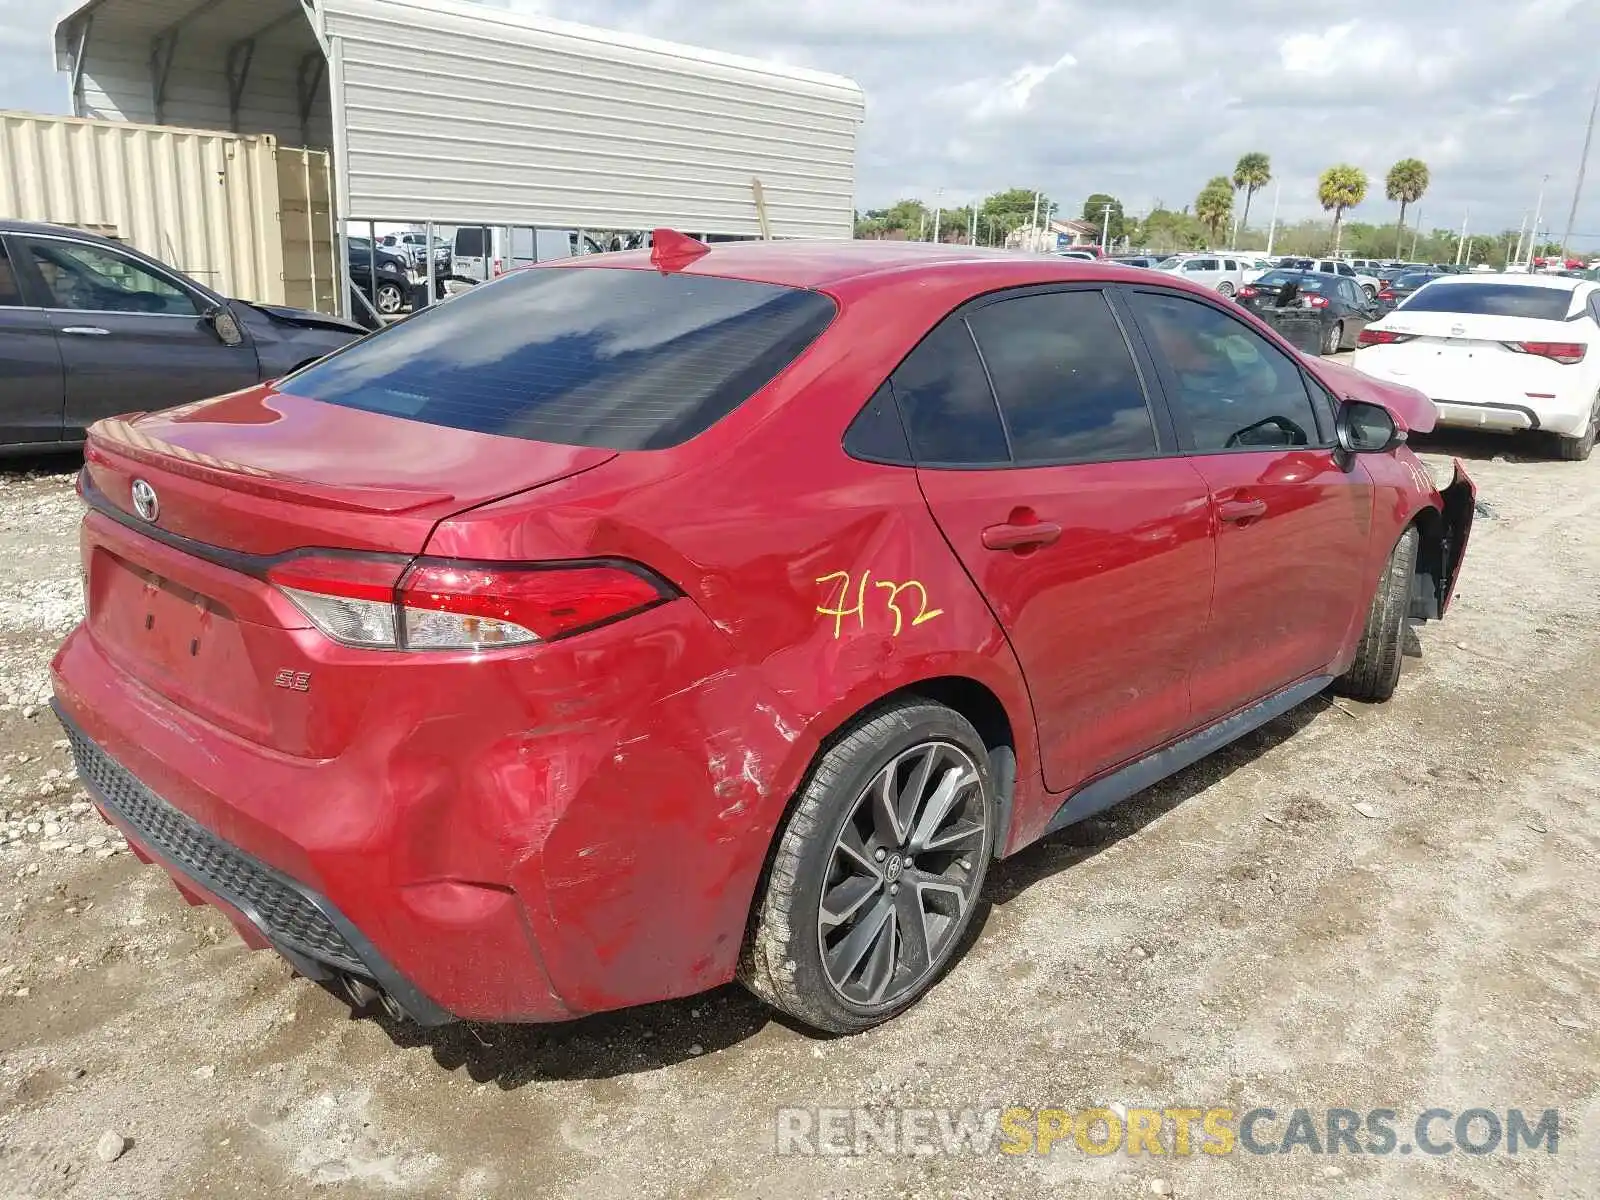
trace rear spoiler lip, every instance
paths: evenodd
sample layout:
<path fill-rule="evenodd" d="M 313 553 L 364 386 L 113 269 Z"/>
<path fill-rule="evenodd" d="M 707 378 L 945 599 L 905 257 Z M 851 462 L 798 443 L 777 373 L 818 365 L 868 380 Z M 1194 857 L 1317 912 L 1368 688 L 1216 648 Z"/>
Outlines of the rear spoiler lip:
<path fill-rule="evenodd" d="M 224 460 L 150 437 L 125 418 L 108 418 L 97 422 L 88 428 L 84 453 L 86 462 L 115 467 L 113 455 L 235 492 L 325 509 L 376 514 L 399 514 L 454 501 L 454 493 L 359 485 L 331 485 L 275 474 L 256 467 Z"/>

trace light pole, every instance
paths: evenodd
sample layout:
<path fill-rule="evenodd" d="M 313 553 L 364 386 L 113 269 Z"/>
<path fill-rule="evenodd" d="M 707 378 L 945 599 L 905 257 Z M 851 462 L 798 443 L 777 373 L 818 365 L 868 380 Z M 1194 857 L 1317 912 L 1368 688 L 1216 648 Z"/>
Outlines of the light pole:
<path fill-rule="evenodd" d="M 1542 176 L 1538 194 L 1527 256 L 1530 270 L 1537 242 L 1538 231 L 1542 215 L 1542 205 L 1545 188 L 1550 177 L 1548 174 Z"/>
<path fill-rule="evenodd" d="M 1592 104 L 1577 173 L 1572 202 L 1567 223 L 1561 245 L 1561 253 L 1564 265 L 1576 218 L 1579 202 L 1584 184 L 1587 160 L 1590 152 L 1597 111 L 1600 111 L 1600 84 L 1597 84 L 1594 100 Z"/>
<path fill-rule="evenodd" d="M 1276 224 L 1278 216 L 1279 202 L 1281 194 L 1281 178 L 1275 185 L 1273 206 L 1269 230 L 1269 235 L 1265 252 L 1267 256 L 1271 256 L 1273 252 Z"/>
<path fill-rule="evenodd" d="M 1108 253 L 1109 225 L 1109 218 L 1112 211 L 1112 206 L 1109 202 L 1103 205 L 1103 223 L 1101 247 L 1101 256 L 1106 257 Z"/>
<path fill-rule="evenodd" d="M 936 190 L 936 209 L 934 217 L 933 234 L 932 241 L 937 244 L 940 239 L 940 219 L 942 211 L 942 187 Z"/>
<path fill-rule="evenodd" d="M 1455 261 L 1455 265 L 1462 265 L 1463 260 L 1465 253 L 1468 223 L 1468 218 L 1470 210 L 1465 210 L 1464 214 L 1460 239 L 1458 243 L 1458 250 Z"/>

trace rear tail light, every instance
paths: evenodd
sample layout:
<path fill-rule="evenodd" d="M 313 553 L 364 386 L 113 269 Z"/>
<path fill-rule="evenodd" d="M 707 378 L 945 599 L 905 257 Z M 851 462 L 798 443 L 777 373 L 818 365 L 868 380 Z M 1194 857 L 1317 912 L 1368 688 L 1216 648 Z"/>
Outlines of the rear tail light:
<path fill-rule="evenodd" d="M 1587 344 L 1579 343 L 1524 342 L 1506 342 L 1505 346 L 1513 351 L 1550 359 L 1565 366 L 1580 363 L 1586 356 Z"/>
<path fill-rule="evenodd" d="M 1367 346 L 1393 344 L 1399 344 L 1413 340 L 1418 335 L 1398 332 L 1391 330 L 1374 328 L 1369 326 L 1361 331 L 1358 335 L 1357 342 L 1358 348 Z"/>
<path fill-rule="evenodd" d="M 1247 285 L 1238 289 L 1236 295 L 1240 298 L 1250 298 L 1259 295 L 1258 289 L 1253 286 Z"/>
<path fill-rule="evenodd" d="M 1327 297 L 1319 295 L 1312 295 L 1307 298 L 1308 306 L 1315 309 L 1322 309 L 1329 306 L 1329 301 Z"/>
<path fill-rule="evenodd" d="M 1395 299 L 1395 293 L 1391 290 L 1386 288 L 1378 291 L 1376 298 L 1383 300 L 1391 300 Z"/>
<path fill-rule="evenodd" d="M 640 612 L 674 596 L 672 588 L 643 568 L 615 562 L 492 564 L 377 556 L 311 555 L 291 559 L 271 567 L 267 576 L 324 635 L 344 645 L 380 649 L 481 651 L 553 640 Z"/>

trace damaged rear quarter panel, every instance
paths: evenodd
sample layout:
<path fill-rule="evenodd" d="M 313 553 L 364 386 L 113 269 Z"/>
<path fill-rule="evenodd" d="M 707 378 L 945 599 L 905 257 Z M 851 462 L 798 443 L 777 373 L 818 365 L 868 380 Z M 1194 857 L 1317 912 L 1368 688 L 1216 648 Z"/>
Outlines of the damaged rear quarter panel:
<path fill-rule="evenodd" d="M 690 993 L 731 979 L 760 874 L 788 803 L 825 740 L 884 695 L 920 681 L 950 675 L 976 680 L 999 697 L 1016 741 L 1019 795 L 1038 774 L 1032 715 L 1017 663 L 1001 630 L 934 525 L 911 468 L 854 461 L 841 450 L 842 430 L 926 325 L 913 313 L 902 345 L 879 335 L 869 356 L 804 358 L 763 393 L 681 448 L 620 454 L 604 466 L 447 519 L 428 543 L 430 555 L 527 561 L 611 556 L 646 564 L 684 593 L 657 613 L 693 606 L 691 675 L 610 730 L 609 757 L 586 759 L 568 802 L 523 870 L 526 888 L 543 896 L 541 942 L 552 937 L 571 961 L 548 964 L 561 995 L 577 1012 Z M 601 630 L 613 654 L 626 655 L 626 638 L 655 612 Z M 561 756 L 563 732 L 530 757 Z M 877 328 L 904 315 L 883 310 Z"/>

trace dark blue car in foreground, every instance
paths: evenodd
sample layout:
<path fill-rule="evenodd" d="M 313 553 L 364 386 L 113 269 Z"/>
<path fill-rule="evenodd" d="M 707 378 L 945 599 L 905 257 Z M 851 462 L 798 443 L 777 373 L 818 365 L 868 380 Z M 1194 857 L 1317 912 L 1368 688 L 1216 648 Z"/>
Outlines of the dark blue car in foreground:
<path fill-rule="evenodd" d="M 168 266 L 112 240 L 66 227 L 0 220 L 0 452 L 42 451 L 81 444 L 86 426 L 103 417 L 128 412 L 156 410 L 237 390 L 283 375 L 367 333 L 361 325 L 307 310 L 263 305 L 225 298 Z"/>

